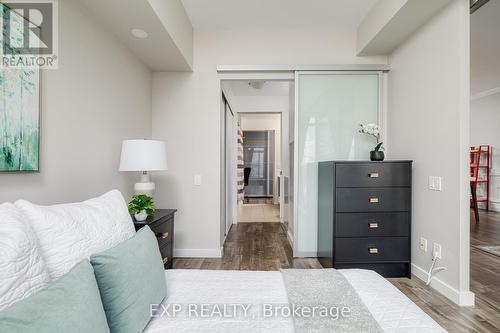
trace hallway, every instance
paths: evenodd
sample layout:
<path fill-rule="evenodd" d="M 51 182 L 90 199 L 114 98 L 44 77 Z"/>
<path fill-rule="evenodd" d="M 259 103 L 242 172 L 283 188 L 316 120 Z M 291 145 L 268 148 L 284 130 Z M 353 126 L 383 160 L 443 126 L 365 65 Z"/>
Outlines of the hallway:
<path fill-rule="evenodd" d="M 260 222 L 265 223 L 272 222 L 270 223 L 280 222 L 280 210 L 279 205 L 269 204 L 239 204 L 238 207 L 238 223 L 247 222 Z"/>

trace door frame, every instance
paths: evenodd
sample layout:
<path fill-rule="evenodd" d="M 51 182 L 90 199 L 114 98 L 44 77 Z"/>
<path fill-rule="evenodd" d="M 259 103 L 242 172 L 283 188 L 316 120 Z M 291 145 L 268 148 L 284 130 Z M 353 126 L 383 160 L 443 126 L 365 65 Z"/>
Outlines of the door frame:
<path fill-rule="evenodd" d="M 224 94 L 223 81 L 243 81 L 254 80 L 277 81 L 284 81 L 293 82 L 295 77 L 294 72 L 289 70 L 285 71 L 249 71 L 249 72 L 238 70 L 224 70 L 218 68 L 219 87 L 221 96 Z M 221 169 L 221 206 L 220 227 L 226 220 L 226 205 L 229 204 L 232 206 L 232 215 L 233 224 L 237 224 L 237 191 L 234 191 L 232 196 L 226 201 L 226 195 L 225 182 L 226 176 L 225 166 Z M 288 113 L 284 110 L 269 112 L 252 112 L 255 113 L 281 113 L 281 122 L 282 126 L 281 135 L 281 148 L 282 152 L 281 157 L 282 161 L 289 158 L 290 154 L 285 155 L 285 150 L 288 151 L 288 140 L 283 129 L 283 125 L 286 120 L 288 125 L 289 117 Z M 226 156 L 225 149 L 225 111 L 221 105 L 220 126 L 221 156 L 221 166 L 224 166 Z M 233 142 L 232 154 L 237 160 L 237 129 L 238 113 L 232 107 L 234 115 L 233 120 L 233 129 L 231 142 Z M 231 177 L 232 188 L 237 189 L 237 163 L 233 163 Z M 220 232 L 221 236 L 220 243 L 222 249 L 226 237 L 223 232 Z M 284 185 L 281 181 L 281 193 L 283 193 Z M 289 129 L 286 125 L 287 130 L 286 135 L 288 136 Z M 227 100 L 231 107 L 231 100 L 227 99 Z M 284 143 L 286 138 L 286 149 Z M 292 244 L 293 239 L 289 239 Z M 292 215 L 293 211 L 288 214 Z M 280 217 L 282 215 L 280 210 Z"/>

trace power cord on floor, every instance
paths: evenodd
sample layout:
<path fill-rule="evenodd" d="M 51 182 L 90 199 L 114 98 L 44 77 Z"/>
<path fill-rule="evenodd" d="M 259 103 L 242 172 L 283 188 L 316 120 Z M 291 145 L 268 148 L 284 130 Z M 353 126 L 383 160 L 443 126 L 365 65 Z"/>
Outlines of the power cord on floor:
<path fill-rule="evenodd" d="M 434 268 L 435 265 L 438 259 L 437 254 L 438 253 L 433 253 L 432 263 L 428 273 L 428 276 L 426 284 L 427 286 L 430 285 L 433 275 L 441 271 L 443 271 L 447 269 L 446 267 L 438 267 Z"/>

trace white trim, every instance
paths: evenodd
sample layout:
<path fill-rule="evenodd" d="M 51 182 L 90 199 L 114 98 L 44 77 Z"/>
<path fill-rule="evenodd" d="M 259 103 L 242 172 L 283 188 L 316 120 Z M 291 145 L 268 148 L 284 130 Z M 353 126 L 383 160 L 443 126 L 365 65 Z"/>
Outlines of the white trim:
<path fill-rule="evenodd" d="M 223 81 L 230 81 L 253 80 L 279 81 L 294 80 L 294 72 L 218 72 L 219 79 Z"/>
<path fill-rule="evenodd" d="M 289 228 L 287 231 L 287 236 L 288 240 L 290 243 L 290 244 L 292 247 L 293 249 L 293 235 L 290 230 Z"/>
<path fill-rule="evenodd" d="M 306 71 L 390 71 L 390 65 L 386 64 L 339 64 L 337 65 L 221 65 L 217 66 L 217 70 L 219 73 L 224 72 L 283 72 Z"/>
<path fill-rule="evenodd" d="M 220 249 L 174 249 L 173 254 L 174 252 L 174 258 L 222 258 L 223 248 L 222 246 Z"/>
<path fill-rule="evenodd" d="M 500 212 L 500 201 L 494 200 L 490 200 L 489 209 L 490 211 L 499 212 Z"/>
<path fill-rule="evenodd" d="M 500 93 L 500 87 L 497 87 L 487 90 L 471 95 L 470 99 L 471 101 L 476 100 L 489 96 L 494 95 Z"/>
<path fill-rule="evenodd" d="M 292 247 L 293 257 L 299 257 L 298 244 L 298 164 L 298 144 L 297 146 L 298 138 L 298 122 L 299 90 L 299 72 L 294 72 L 294 90 L 295 88 L 294 97 L 294 134 L 293 138 L 294 154 L 293 152 L 294 165 L 293 170 L 294 168 L 293 187 L 294 191 L 293 196 L 293 225 L 294 223 L 293 232 L 293 238 Z"/>
<path fill-rule="evenodd" d="M 456 289 L 440 279 L 436 277 L 434 277 L 431 282 L 430 286 L 449 299 L 460 306 L 466 306 L 470 307 L 474 306 L 475 302 L 475 294 L 470 291 L 460 291 Z M 411 265 L 412 269 L 412 274 L 418 278 L 423 281 L 427 281 L 427 271 L 420 267 L 412 263 Z"/>
<path fill-rule="evenodd" d="M 317 252 L 315 251 L 297 251 L 296 255 L 294 252 L 294 258 L 317 258 Z"/>

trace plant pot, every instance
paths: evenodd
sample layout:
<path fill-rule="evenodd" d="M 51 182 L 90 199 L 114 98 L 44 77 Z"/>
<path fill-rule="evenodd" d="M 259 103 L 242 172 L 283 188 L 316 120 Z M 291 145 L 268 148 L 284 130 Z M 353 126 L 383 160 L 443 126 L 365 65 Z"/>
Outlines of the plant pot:
<path fill-rule="evenodd" d="M 373 161 L 383 161 L 385 157 L 384 152 L 382 151 L 371 151 L 370 154 L 370 160 Z"/>
<path fill-rule="evenodd" d="M 136 221 L 139 222 L 145 221 L 147 219 L 148 215 L 145 210 L 143 210 L 138 213 L 135 213 L 134 216 Z"/>

